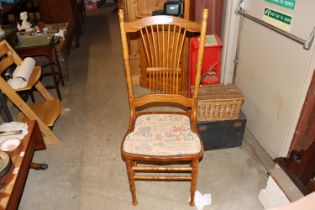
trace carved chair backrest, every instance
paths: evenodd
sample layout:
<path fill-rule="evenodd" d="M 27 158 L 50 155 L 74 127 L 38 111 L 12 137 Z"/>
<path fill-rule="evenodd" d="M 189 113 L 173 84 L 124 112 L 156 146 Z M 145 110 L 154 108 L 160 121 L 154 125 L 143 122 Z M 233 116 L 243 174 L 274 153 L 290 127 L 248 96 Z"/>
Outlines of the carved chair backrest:
<path fill-rule="evenodd" d="M 178 25 L 171 24 L 161 25 L 157 24 L 144 27 L 140 29 L 141 37 L 144 48 L 147 61 L 147 76 L 149 83 L 149 89 L 153 92 L 157 92 L 174 94 L 178 94 L 179 88 L 179 79 L 182 73 L 180 64 L 183 46 L 187 32 L 186 28 Z"/>
<path fill-rule="evenodd" d="M 208 11 L 204 9 L 202 24 L 171 16 L 153 16 L 144 18 L 131 22 L 124 22 L 124 14 L 122 10 L 119 10 L 119 15 L 123 55 L 130 105 L 132 110 L 136 107 L 145 105 L 149 103 L 161 102 L 170 103 L 175 103 L 180 104 L 186 107 L 195 108 L 197 101 L 198 90 L 200 82 L 200 76 L 204 47 Z M 140 33 L 141 39 L 143 44 L 148 66 L 147 71 L 149 82 L 149 88 L 152 93 L 136 99 L 134 95 L 131 71 L 127 37 L 129 33 Z M 195 79 L 196 89 L 195 87 L 192 99 L 179 94 L 179 79 L 181 76 L 181 57 L 183 46 L 187 33 L 200 33 L 200 38 Z"/>

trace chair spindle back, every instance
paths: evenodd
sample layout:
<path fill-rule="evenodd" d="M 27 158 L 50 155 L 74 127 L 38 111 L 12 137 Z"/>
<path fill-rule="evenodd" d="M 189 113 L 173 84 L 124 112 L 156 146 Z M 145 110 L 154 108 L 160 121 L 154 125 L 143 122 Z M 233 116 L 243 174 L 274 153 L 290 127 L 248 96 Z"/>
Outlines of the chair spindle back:
<path fill-rule="evenodd" d="M 200 83 L 200 76 L 205 38 L 208 11 L 204 9 L 202 24 L 171 16 L 153 16 L 144 18 L 131 22 L 124 22 L 124 13 L 120 9 L 119 14 L 120 24 L 123 55 L 129 97 L 131 106 L 135 106 L 136 107 L 150 103 L 161 101 L 173 103 L 178 103 L 193 108 L 195 107 L 196 100 L 198 93 L 198 87 Z M 133 33 L 139 33 L 142 41 L 145 55 L 146 55 L 147 65 L 146 71 L 147 75 L 149 89 L 152 91 L 150 95 L 135 99 L 133 91 L 132 79 L 127 38 L 127 34 L 131 34 Z M 180 94 L 180 80 L 182 76 L 182 70 L 181 61 L 183 48 L 188 33 L 200 33 L 200 38 L 199 49 L 197 58 L 196 77 L 196 87 L 192 99 L 190 99 Z M 160 95 L 165 95 L 164 98 Z M 157 94 L 160 96 L 155 96 Z"/>
<path fill-rule="evenodd" d="M 147 72 L 149 83 L 149 88 L 152 92 L 157 93 L 178 94 L 179 86 L 179 78 L 181 74 L 181 69 L 180 64 L 182 51 L 186 35 L 186 30 L 184 27 L 168 24 L 157 25 L 151 25 L 140 29 L 141 37 L 145 52 L 146 57 L 148 64 Z"/>

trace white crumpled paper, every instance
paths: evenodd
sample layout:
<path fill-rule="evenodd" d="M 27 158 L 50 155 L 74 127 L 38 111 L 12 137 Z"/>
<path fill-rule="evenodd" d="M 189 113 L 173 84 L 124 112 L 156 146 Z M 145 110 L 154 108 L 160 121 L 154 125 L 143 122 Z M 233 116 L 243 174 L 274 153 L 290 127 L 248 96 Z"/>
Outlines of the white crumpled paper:
<path fill-rule="evenodd" d="M 198 210 L 203 210 L 205 206 L 210 205 L 211 205 L 212 201 L 212 198 L 210 192 L 209 194 L 205 194 L 203 195 L 198 191 L 196 191 L 195 194 L 195 206 L 197 209 Z"/>

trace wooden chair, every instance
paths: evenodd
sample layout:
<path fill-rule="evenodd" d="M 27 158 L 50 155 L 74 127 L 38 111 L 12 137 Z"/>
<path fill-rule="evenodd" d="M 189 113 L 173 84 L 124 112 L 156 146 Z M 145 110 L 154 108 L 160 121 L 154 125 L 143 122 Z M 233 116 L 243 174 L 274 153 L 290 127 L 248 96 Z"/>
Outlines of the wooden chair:
<path fill-rule="evenodd" d="M 199 161 L 203 154 L 203 146 L 197 133 L 196 120 L 197 98 L 200 81 L 200 75 L 204 46 L 208 12 L 206 9 L 203 13 L 203 20 L 201 24 L 174 17 L 166 16 L 154 16 L 141 19 L 134 22 L 124 22 L 124 15 L 121 9 L 119 15 L 124 64 L 127 84 L 130 107 L 130 123 L 126 134 L 121 146 L 121 155 L 126 164 L 127 171 L 133 205 L 137 205 L 135 189 L 135 180 L 158 180 L 169 181 L 174 180 L 187 181 L 191 181 L 190 196 L 190 205 L 194 206 L 194 196 L 196 189 Z M 132 74 L 129 61 L 129 54 L 127 40 L 127 34 L 139 32 L 144 40 L 144 44 L 150 66 L 147 71 L 150 75 L 150 86 L 152 93 L 137 97 L 134 94 L 132 79 Z M 180 64 L 179 60 L 182 47 L 186 32 L 195 32 L 200 33 L 200 43 L 199 47 L 195 81 L 196 86 L 192 97 L 190 98 L 180 94 L 178 90 L 178 79 L 181 75 L 178 69 Z M 186 112 L 147 112 L 138 109 L 148 105 L 158 105 L 162 103 L 175 104 L 186 108 Z M 170 45 L 175 46 L 176 51 L 171 51 Z M 159 175 L 163 172 L 168 175 Z M 153 173 L 153 176 L 147 173 Z"/>
<path fill-rule="evenodd" d="M 45 143 L 59 143 L 60 141 L 58 137 L 53 133 L 49 127 L 53 127 L 54 124 L 61 112 L 61 108 L 60 101 L 53 98 L 53 97 L 39 80 L 41 75 L 41 68 L 36 65 L 30 77 L 30 78 L 26 87 L 18 89 L 14 89 L 9 86 L 6 80 L 2 77 L 5 70 L 15 65 L 19 65 L 22 63 L 22 59 L 19 56 L 5 40 L 0 42 L 0 74 L 2 75 L 0 78 L 0 88 L 2 91 L 16 107 L 20 110 L 23 115 L 19 117 L 23 121 L 27 119 L 31 120 L 35 120 L 38 122 L 40 129 L 44 136 Z M 34 88 L 37 89 L 44 99 L 45 101 L 31 104 L 27 104 L 20 96 L 18 92 L 26 91 L 30 91 Z"/>

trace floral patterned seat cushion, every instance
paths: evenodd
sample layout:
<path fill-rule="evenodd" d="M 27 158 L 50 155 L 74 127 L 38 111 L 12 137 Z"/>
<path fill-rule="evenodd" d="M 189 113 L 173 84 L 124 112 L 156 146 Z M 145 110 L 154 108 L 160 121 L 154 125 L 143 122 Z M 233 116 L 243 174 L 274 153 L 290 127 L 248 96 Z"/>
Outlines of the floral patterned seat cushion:
<path fill-rule="evenodd" d="M 155 156 L 185 155 L 199 153 L 201 149 L 201 145 L 200 140 L 198 135 L 191 130 L 190 120 L 187 116 L 178 114 L 149 114 L 147 115 L 141 115 L 136 119 L 134 131 L 127 135 L 123 145 L 123 150 L 128 153 Z"/>

